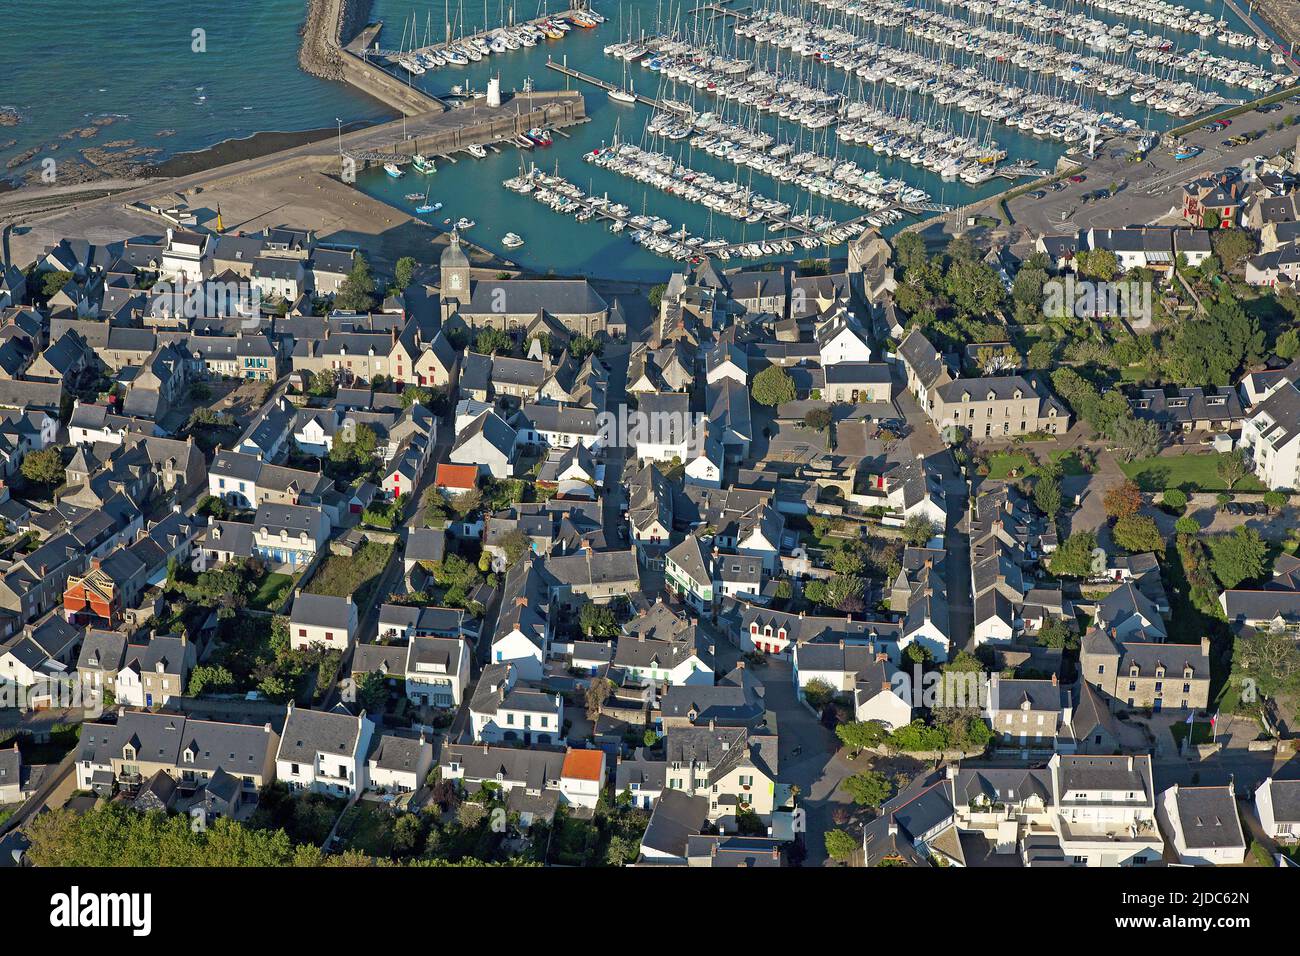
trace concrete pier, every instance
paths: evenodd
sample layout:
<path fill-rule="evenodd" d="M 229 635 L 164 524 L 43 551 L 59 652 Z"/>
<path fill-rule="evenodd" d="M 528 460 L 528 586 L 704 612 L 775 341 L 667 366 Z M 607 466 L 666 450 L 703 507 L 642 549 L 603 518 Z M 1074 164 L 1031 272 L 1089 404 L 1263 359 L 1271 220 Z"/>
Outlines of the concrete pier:
<path fill-rule="evenodd" d="M 347 138 L 341 152 L 357 161 L 358 166 L 386 162 L 405 163 L 412 155 L 441 156 L 462 150 L 471 145 L 486 145 L 507 142 L 531 128 L 557 128 L 586 122 L 585 102 L 581 94 L 573 91 L 517 93 L 495 108 L 482 104 L 406 119 L 403 137 L 402 123 L 391 123 L 371 131 L 362 131 Z"/>

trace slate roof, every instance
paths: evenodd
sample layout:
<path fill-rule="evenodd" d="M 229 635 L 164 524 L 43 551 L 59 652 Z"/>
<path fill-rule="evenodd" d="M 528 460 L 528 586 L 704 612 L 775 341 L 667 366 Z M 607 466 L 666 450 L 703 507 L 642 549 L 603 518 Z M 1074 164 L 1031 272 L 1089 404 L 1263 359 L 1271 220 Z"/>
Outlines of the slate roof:
<path fill-rule="evenodd" d="M 1174 798 L 1180 831 L 1188 850 L 1240 847 L 1244 849 L 1246 844 L 1232 788 L 1225 786 L 1210 786 L 1192 787 L 1174 786 Z"/>

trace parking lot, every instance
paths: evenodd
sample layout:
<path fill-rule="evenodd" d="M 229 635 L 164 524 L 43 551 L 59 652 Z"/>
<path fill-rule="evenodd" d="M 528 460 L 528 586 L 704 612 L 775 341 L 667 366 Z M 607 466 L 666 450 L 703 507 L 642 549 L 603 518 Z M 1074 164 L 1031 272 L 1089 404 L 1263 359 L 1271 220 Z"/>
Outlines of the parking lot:
<path fill-rule="evenodd" d="M 1131 148 L 1119 143 L 1101 149 L 1097 158 L 1088 161 L 1081 173 L 1085 178 L 1079 182 L 1062 181 L 1058 189 L 1033 190 L 1007 202 L 1016 227 L 1034 234 L 1085 230 L 1095 225 L 1112 227 L 1158 223 L 1180 204 L 1180 188 L 1185 182 L 1258 156 L 1270 157 L 1295 146 L 1300 126 L 1271 127 L 1291 117 L 1300 120 L 1300 102 L 1283 102 L 1280 109 L 1263 113 L 1251 111 L 1232 117 L 1228 128 L 1207 129 L 1208 121 L 1182 136 L 1183 142 L 1201 149 L 1200 154 L 1189 160 L 1177 161 L 1163 140 L 1143 161 L 1129 161 Z M 1245 136 L 1253 137 L 1242 145 L 1224 145 L 1224 140 Z M 1103 191 L 1106 198 L 1084 199 Z M 1118 192 L 1110 196 L 1110 187 L 1118 187 Z"/>

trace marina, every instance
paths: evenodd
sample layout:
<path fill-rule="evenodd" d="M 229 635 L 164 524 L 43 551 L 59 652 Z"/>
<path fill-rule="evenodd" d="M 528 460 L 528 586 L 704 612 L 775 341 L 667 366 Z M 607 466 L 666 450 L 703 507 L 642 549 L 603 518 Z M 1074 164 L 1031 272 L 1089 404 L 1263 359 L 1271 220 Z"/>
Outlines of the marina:
<path fill-rule="evenodd" d="M 610 196 L 697 243 L 646 245 L 630 221 L 614 231 L 593 229 L 596 220 L 617 223 L 581 202 L 562 219 L 504 189 L 473 217 L 492 224 L 492 235 L 551 236 L 572 254 L 574 272 L 600 260 L 629 278 L 652 276 L 658 255 L 699 254 L 704 242 L 734 258 L 768 258 L 763 240 L 824 241 L 832 228 L 876 226 L 888 234 L 931 212 L 959 209 L 1016 181 L 1049 177 L 1067 157 L 1075 168 L 1102 152 L 1140 152 L 1172 124 L 1294 83 L 1294 75 L 1233 11 L 1205 0 L 1188 9 L 1156 0 L 1041 2 L 1037 0 L 968 0 L 866 3 L 853 0 L 775 0 L 707 5 L 631 0 L 592 4 L 605 19 L 598 29 L 570 29 L 561 45 L 522 46 L 467 64 L 454 75 L 468 103 L 494 79 L 504 91 L 560 86 L 587 101 L 583 122 L 565 127 L 548 153 L 522 129 L 484 140 L 489 155 L 472 163 L 440 163 L 435 194 L 451 210 L 480 175 L 508 181 L 530 162 L 581 187 L 584 197 Z M 514 5 L 490 3 L 483 21 L 461 29 L 485 36 L 516 22 Z M 425 18 L 427 7 L 402 0 L 378 0 L 376 13 L 394 24 Z M 380 198 L 395 190 L 367 171 L 357 185 Z M 444 70 L 406 81 L 430 91 L 445 89 Z M 460 4 L 433 4 L 433 20 L 457 21 Z M 467 159 L 463 146 L 427 154 Z M 742 204 L 726 212 L 738 194 L 767 205 Z M 810 235 L 798 227 L 816 221 L 823 228 Z M 527 266 L 533 241 L 515 257 Z"/>

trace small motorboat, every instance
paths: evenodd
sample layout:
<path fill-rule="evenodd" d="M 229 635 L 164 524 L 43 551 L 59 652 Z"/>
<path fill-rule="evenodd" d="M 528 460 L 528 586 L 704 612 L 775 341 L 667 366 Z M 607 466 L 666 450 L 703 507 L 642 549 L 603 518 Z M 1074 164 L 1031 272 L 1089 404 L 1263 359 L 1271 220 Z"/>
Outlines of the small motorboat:
<path fill-rule="evenodd" d="M 395 178 L 400 178 L 403 176 L 403 172 L 395 163 L 389 162 L 384 164 L 384 169 L 388 176 Z"/>
<path fill-rule="evenodd" d="M 524 240 L 519 236 L 513 232 L 509 232 L 503 237 L 502 242 L 505 247 L 510 249 L 519 248 L 524 244 Z"/>

